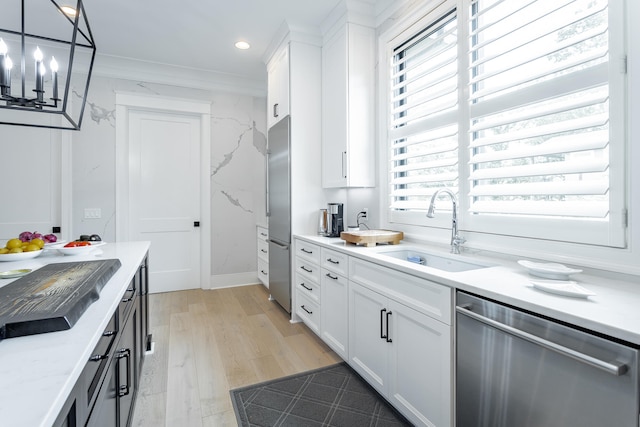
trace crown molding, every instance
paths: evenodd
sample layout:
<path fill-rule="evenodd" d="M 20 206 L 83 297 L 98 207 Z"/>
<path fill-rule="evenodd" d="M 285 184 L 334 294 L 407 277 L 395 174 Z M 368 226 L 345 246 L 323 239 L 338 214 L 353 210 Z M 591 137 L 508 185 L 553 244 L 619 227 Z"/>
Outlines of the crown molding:
<path fill-rule="evenodd" d="M 93 70 L 93 74 L 97 76 L 160 84 L 229 93 L 237 93 L 259 97 L 266 97 L 267 87 L 265 67 L 264 80 L 251 79 L 236 75 L 206 70 L 138 60 L 129 58 L 101 54 L 97 54 Z"/>

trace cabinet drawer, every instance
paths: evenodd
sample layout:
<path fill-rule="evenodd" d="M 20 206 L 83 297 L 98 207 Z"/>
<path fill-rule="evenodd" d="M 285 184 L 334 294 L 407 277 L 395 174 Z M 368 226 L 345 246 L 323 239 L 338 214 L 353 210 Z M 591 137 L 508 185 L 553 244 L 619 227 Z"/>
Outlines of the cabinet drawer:
<path fill-rule="evenodd" d="M 320 264 L 320 253 L 321 255 L 320 247 L 314 244 L 309 243 L 305 241 L 300 240 L 296 240 L 296 256 L 307 260 L 318 265 Z"/>
<path fill-rule="evenodd" d="M 120 302 L 118 308 L 118 324 L 120 329 L 134 304 L 134 300 L 135 300 L 138 282 L 139 279 L 137 275 L 131 281 Z"/>
<path fill-rule="evenodd" d="M 346 287 L 348 282 L 348 278 L 344 276 L 337 274 L 330 270 L 323 268 L 321 271 L 322 276 L 321 279 L 321 283 L 323 284 L 327 282 L 335 282 L 341 285 Z"/>
<path fill-rule="evenodd" d="M 268 264 L 268 245 L 267 241 L 262 240 L 258 240 L 257 243 L 258 256 L 259 258 L 265 260 Z"/>
<path fill-rule="evenodd" d="M 298 292 L 306 295 L 310 299 L 318 304 L 320 303 L 321 288 L 318 282 L 310 280 L 308 276 L 296 273 L 295 286 Z"/>
<path fill-rule="evenodd" d="M 80 378 L 84 379 L 86 393 L 87 405 L 91 406 L 95 392 L 99 389 L 102 374 L 107 366 L 110 359 L 109 355 L 118 331 L 115 312 L 114 313 L 87 362 Z"/>
<path fill-rule="evenodd" d="M 349 257 L 345 254 L 325 248 L 321 248 L 321 267 L 325 268 L 343 276 L 348 277 L 348 261 Z"/>
<path fill-rule="evenodd" d="M 258 263 L 258 276 L 262 283 L 268 286 L 269 282 L 269 273 L 268 262 L 265 261 L 259 258 Z"/>
<path fill-rule="evenodd" d="M 320 283 L 320 269 L 317 264 L 312 263 L 306 260 L 296 256 L 295 265 L 295 273 L 306 277 L 312 281 L 316 283 Z"/>
<path fill-rule="evenodd" d="M 349 279 L 390 297 L 412 308 L 446 324 L 452 324 L 452 289 L 436 283 L 356 258 L 350 257 Z"/>
<path fill-rule="evenodd" d="M 258 239 L 260 240 L 267 241 L 269 237 L 268 229 L 263 227 L 257 227 L 256 234 Z"/>
<path fill-rule="evenodd" d="M 320 316 L 320 306 L 316 304 L 304 294 L 298 290 L 297 294 L 296 305 L 296 312 L 300 317 L 305 324 L 316 333 L 319 334 Z"/>

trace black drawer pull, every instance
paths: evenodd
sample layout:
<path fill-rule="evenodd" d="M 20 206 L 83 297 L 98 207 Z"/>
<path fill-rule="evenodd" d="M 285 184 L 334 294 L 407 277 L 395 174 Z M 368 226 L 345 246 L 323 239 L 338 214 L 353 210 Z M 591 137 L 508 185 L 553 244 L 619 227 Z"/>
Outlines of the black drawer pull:
<path fill-rule="evenodd" d="M 263 270 L 261 270 L 261 273 L 265 275 L 268 275 L 266 274 L 268 273 Z"/>
<path fill-rule="evenodd" d="M 390 311 L 386 313 L 386 342 L 391 343 L 392 341 L 389 334 L 389 318 L 392 314 L 392 311 Z"/>
<path fill-rule="evenodd" d="M 127 348 L 127 349 L 123 348 L 118 351 L 117 358 L 119 359 L 126 358 L 126 384 L 122 385 L 118 384 L 118 396 L 121 397 L 128 395 L 130 393 L 131 377 L 131 350 Z"/>
<path fill-rule="evenodd" d="M 383 339 L 387 339 L 387 335 L 384 334 L 383 329 L 384 328 L 383 323 L 384 314 L 386 311 L 386 309 L 384 308 L 380 310 L 380 338 Z"/>
<path fill-rule="evenodd" d="M 133 297 L 129 297 L 131 298 L 126 298 L 121 301 L 124 303 L 132 301 Z"/>
<path fill-rule="evenodd" d="M 92 355 L 89 359 L 89 361 L 93 361 L 95 362 L 103 360 L 108 358 L 108 355 L 104 354 L 106 355 Z"/>
<path fill-rule="evenodd" d="M 301 266 L 300 268 L 305 271 L 309 273 L 311 273 L 314 271 L 309 269 L 308 270 L 305 266 Z"/>
<path fill-rule="evenodd" d="M 312 314 L 313 312 L 307 309 L 306 309 L 304 305 L 302 305 L 301 308 L 306 312 L 309 314 Z"/>
<path fill-rule="evenodd" d="M 330 258 L 328 258 L 327 261 L 334 264 L 338 265 L 339 263 L 339 261 L 336 261 Z"/>
<path fill-rule="evenodd" d="M 312 254 L 314 252 L 312 251 L 306 250 L 305 248 L 301 248 L 301 251 L 308 254 Z"/>
<path fill-rule="evenodd" d="M 304 288 L 308 290 L 308 291 L 312 291 L 313 289 L 314 288 L 310 288 L 305 285 L 305 283 L 301 283 L 300 285 Z"/>
<path fill-rule="evenodd" d="M 331 279 L 336 280 L 338 280 L 338 277 L 337 276 L 333 276 L 329 273 L 328 273 L 325 275 Z"/>
<path fill-rule="evenodd" d="M 267 252 L 267 250 L 263 249 L 261 249 L 261 252 L 266 254 Z"/>

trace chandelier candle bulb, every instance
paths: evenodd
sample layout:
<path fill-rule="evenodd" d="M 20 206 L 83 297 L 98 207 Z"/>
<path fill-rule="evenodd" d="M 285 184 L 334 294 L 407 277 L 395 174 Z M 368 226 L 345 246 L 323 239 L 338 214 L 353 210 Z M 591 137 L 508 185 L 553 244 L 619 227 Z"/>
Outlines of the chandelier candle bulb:
<path fill-rule="evenodd" d="M 36 83 L 35 92 L 42 92 L 43 88 L 42 70 L 43 64 L 42 65 L 43 55 L 41 51 L 38 46 L 34 53 L 35 65 L 35 79 Z"/>
<path fill-rule="evenodd" d="M 50 67 L 52 74 L 52 88 L 53 86 L 52 95 L 52 99 L 54 100 L 58 100 L 58 77 L 57 73 L 58 69 L 58 64 L 54 57 L 52 55 L 52 59 L 50 63 Z"/>

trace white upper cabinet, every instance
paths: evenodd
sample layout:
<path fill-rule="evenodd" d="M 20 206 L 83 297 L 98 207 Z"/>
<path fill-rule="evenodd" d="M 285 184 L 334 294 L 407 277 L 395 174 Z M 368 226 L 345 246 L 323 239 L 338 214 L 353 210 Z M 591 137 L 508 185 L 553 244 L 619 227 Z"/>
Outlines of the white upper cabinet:
<path fill-rule="evenodd" d="M 375 29 L 365 26 L 347 22 L 330 35 L 323 44 L 322 55 L 322 180 L 323 188 L 358 187 L 375 187 L 374 103 L 375 97 Z"/>
<path fill-rule="evenodd" d="M 268 128 L 270 128 L 281 119 L 289 114 L 289 46 L 287 43 L 281 50 L 277 52 L 269 62 L 267 66 L 268 76 L 268 96 L 267 94 L 268 104 L 267 119 Z"/>

